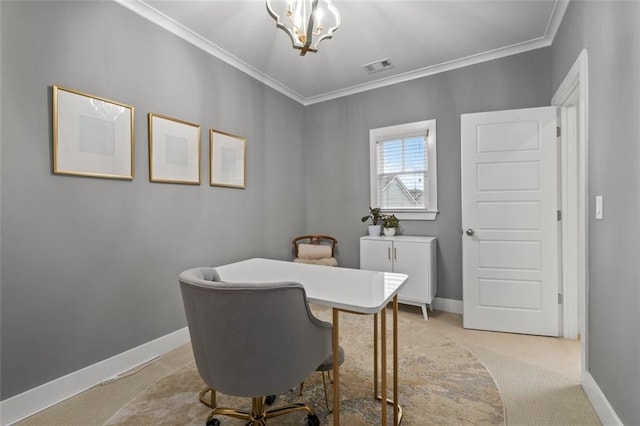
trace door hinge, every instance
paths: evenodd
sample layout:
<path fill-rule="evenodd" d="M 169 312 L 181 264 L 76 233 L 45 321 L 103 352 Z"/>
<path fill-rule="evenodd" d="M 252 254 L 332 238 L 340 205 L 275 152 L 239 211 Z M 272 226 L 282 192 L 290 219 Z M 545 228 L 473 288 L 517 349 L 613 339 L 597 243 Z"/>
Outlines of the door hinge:
<path fill-rule="evenodd" d="M 561 135 L 561 127 L 557 126 L 557 130 L 556 134 L 557 132 L 557 137 L 560 137 Z"/>
<path fill-rule="evenodd" d="M 558 294 L 558 304 L 562 304 L 563 302 L 563 295 L 559 293 Z"/>
<path fill-rule="evenodd" d="M 557 221 L 561 221 L 562 219 L 562 212 L 559 210 L 557 210 Z"/>

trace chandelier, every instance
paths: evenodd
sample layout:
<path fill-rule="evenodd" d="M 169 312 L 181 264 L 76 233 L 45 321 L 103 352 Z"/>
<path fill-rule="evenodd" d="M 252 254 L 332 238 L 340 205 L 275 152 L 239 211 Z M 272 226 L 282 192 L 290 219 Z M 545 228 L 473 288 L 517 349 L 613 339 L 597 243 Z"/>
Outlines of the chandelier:
<path fill-rule="evenodd" d="M 266 0 L 267 11 L 276 21 L 276 26 L 286 32 L 292 40 L 293 48 L 300 50 L 300 55 L 304 56 L 308 52 L 317 52 L 320 41 L 333 36 L 333 32 L 339 27 L 341 20 L 340 15 L 331 0 Z"/>

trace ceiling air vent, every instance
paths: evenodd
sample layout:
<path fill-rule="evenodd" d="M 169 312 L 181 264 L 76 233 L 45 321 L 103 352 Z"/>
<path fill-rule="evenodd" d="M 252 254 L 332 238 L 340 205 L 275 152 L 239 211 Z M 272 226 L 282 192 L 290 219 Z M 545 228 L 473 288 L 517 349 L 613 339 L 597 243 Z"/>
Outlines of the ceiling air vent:
<path fill-rule="evenodd" d="M 392 64 L 390 59 L 386 58 L 387 59 L 383 59 L 367 64 L 361 66 L 368 74 L 372 74 L 380 72 L 386 70 L 394 68 L 394 65 Z"/>

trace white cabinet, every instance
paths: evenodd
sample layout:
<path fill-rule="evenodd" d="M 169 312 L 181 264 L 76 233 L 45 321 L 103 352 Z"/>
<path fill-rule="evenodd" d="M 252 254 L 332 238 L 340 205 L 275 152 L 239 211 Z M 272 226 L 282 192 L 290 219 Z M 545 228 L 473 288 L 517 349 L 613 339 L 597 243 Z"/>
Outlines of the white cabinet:
<path fill-rule="evenodd" d="M 436 260 L 437 248 L 437 239 L 433 237 L 402 236 L 387 237 L 383 236 L 377 237 L 365 236 L 360 238 L 360 269 L 387 272 L 394 272 L 407 274 L 409 278 L 398 294 L 398 301 L 407 304 L 421 306 L 425 320 L 428 319 L 426 307 L 431 306 L 436 293 L 437 285 L 437 264 Z"/>

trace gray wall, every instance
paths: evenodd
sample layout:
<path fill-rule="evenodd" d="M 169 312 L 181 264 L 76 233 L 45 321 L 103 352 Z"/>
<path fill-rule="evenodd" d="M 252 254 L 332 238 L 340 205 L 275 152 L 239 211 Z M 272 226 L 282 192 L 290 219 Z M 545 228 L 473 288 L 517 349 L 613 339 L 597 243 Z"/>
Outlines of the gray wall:
<path fill-rule="evenodd" d="M 624 424 L 640 424 L 640 261 L 640 241 L 637 236 L 638 220 L 640 216 L 640 2 L 579 2 L 571 1 L 552 48 L 552 79 L 554 92 L 584 47 L 588 50 L 589 106 L 589 300 L 588 369 Z M 604 220 L 594 220 L 595 195 L 604 195 Z"/>
<path fill-rule="evenodd" d="M 222 263 L 252 256 L 288 258 L 290 237 L 303 232 L 327 232 L 339 238 L 339 259 L 344 266 L 358 266 L 358 243 L 366 228 L 359 219 L 368 209 L 368 129 L 430 118 L 438 119 L 439 200 L 440 214 L 435 222 L 402 222 L 406 234 L 438 236 L 440 242 L 438 296 L 461 300 L 460 192 L 460 117 L 462 113 L 546 105 L 583 46 L 589 48 L 590 132 L 590 212 L 595 193 L 605 196 L 605 221 L 589 221 L 590 302 L 589 369 L 621 419 L 628 425 L 640 422 L 640 338 L 637 326 L 640 321 L 640 244 L 633 231 L 640 216 L 640 79 L 640 3 L 571 2 L 553 47 L 506 58 L 304 108 L 117 5 L 103 2 L 41 3 L 0 1 L 1 84 L 0 249 L 1 400 L 183 327 L 185 323 L 176 283 L 178 272 L 192 266 Z M 123 102 L 136 107 L 136 178 L 133 182 L 51 175 L 51 87 L 56 83 Z M 146 114 L 151 111 L 202 124 L 203 185 L 195 186 L 149 183 Z M 208 157 L 207 129 L 213 127 L 248 137 L 248 188 L 244 190 L 210 188 L 207 181 Z"/>
<path fill-rule="evenodd" d="M 435 221 L 401 221 L 403 232 L 409 235 L 429 235 L 438 237 L 438 297 L 462 300 L 460 115 L 464 113 L 531 107 L 548 105 L 551 97 L 550 50 L 545 48 L 448 72 L 307 107 L 305 125 L 305 139 L 306 229 L 333 234 L 339 241 L 339 259 L 342 266 L 359 267 L 359 237 L 367 233 L 366 224 L 360 223 L 360 218 L 368 213 L 369 202 L 369 129 L 433 118 L 437 120 L 438 192 L 439 213 Z"/>
<path fill-rule="evenodd" d="M 0 6 L 2 55 L 1 254 L 1 396 L 2 400 L 186 326 L 177 283 L 177 274 L 188 267 L 219 264 L 253 256 L 288 259 L 292 237 L 304 231 L 303 146 L 303 107 L 113 2 L 1 2 Z M 58 84 L 135 106 L 136 178 L 130 181 L 52 175 L 51 84 Z M 201 186 L 149 183 L 146 115 L 151 111 L 201 124 L 202 137 L 202 182 Z M 215 188 L 208 185 L 208 128 L 215 128 L 247 137 L 248 185 L 246 190 Z"/>

